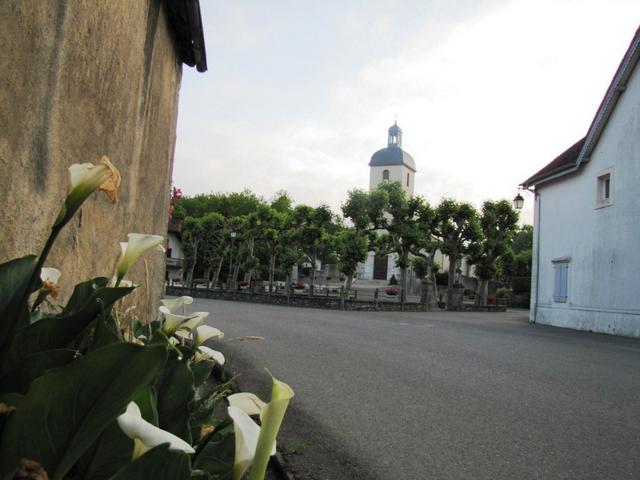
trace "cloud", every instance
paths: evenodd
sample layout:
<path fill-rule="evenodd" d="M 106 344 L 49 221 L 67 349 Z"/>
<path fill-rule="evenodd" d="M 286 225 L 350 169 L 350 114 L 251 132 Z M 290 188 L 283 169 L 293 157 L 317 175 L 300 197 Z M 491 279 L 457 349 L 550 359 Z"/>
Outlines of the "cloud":
<path fill-rule="evenodd" d="M 331 52 L 310 43 L 319 79 L 313 79 L 313 70 L 299 74 L 307 83 L 292 86 L 291 81 L 271 75 L 267 84 L 211 72 L 212 80 L 198 79 L 197 89 L 208 104 L 189 120 L 193 106 L 182 106 L 174 178 L 187 194 L 212 191 L 236 191 L 246 187 L 267 198 L 280 189 L 288 190 L 296 202 L 315 205 L 326 202 L 337 211 L 351 188 L 368 188 L 370 154 L 386 145 L 386 130 L 396 115 L 404 133 L 404 146 L 417 162 L 416 192 L 436 203 L 443 195 L 479 204 L 487 198 L 513 198 L 518 184 L 583 136 L 635 29 L 640 7 L 630 1 L 602 2 L 594 0 L 531 1 L 515 0 L 508 3 L 491 3 L 484 11 L 468 10 L 466 15 L 439 7 L 439 23 L 411 21 L 412 27 L 398 36 L 403 39 L 377 56 L 364 44 L 352 44 L 366 33 L 360 24 L 349 31 L 348 22 L 322 18 L 323 26 L 333 25 L 347 53 L 336 50 L 333 64 Z M 393 41 L 393 31 L 402 28 L 402 18 L 369 13 L 370 37 L 360 38 L 360 43 L 381 35 Z M 276 27 L 267 25 L 256 35 L 261 42 L 268 42 Z M 523 219 L 531 223 L 530 200 Z M 359 10 L 351 8 L 347 17 L 356 18 Z M 357 62 L 359 48 L 365 61 Z M 287 64 L 281 57 L 273 65 Z M 243 30 L 236 20 L 233 28 Z M 253 40 L 241 48 L 251 48 Z M 296 56 L 305 49 L 298 46 Z"/>

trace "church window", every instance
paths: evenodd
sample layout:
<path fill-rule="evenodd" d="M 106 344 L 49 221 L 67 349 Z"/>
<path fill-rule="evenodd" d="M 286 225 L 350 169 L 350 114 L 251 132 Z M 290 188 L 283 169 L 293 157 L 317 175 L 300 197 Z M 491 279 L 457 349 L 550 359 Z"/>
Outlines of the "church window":
<path fill-rule="evenodd" d="M 389 180 L 389 170 L 386 170 L 386 168 L 383 172 L 383 180 Z"/>
<path fill-rule="evenodd" d="M 407 173 L 406 185 L 409 186 L 410 186 L 410 175 L 411 174 Z"/>

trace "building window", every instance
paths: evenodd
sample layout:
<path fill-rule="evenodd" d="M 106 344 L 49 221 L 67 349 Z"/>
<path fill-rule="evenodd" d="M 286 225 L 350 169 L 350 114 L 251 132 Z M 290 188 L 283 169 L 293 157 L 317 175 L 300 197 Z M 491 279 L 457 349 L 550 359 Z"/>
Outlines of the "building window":
<path fill-rule="evenodd" d="M 609 206 L 613 204 L 613 188 L 612 169 L 607 170 L 602 172 L 597 176 L 596 195 L 596 208 L 599 208 Z"/>
<path fill-rule="evenodd" d="M 568 273 L 569 261 L 566 259 L 553 260 L 554 280 L 554 285 L 553 298 L 554 302 L 561 302 L 563 303 L 567 301 L 568 287 Z"/>
<path fill-rule="evenodd" d="M 383 180 L 389 180 L 389 170 L 386 170 L 386 168 L 383 172 Z"/>
<path fill-rule="evenodd" d="M 410 186 L 410 175 L 411 174 L 407 173 L 406 184 L 408 186 Z"/>

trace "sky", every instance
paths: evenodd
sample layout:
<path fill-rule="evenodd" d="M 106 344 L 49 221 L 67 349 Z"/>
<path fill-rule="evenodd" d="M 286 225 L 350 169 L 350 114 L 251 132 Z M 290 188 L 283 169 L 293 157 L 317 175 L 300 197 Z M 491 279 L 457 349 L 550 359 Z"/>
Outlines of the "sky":
<path fill-rule="evenodd" d="M 201 0 L 208 68 L 204 74 L 185 66 L 181 86 L 173 182 L 185 195 L 250 190 L 268 200 L 281 190 L 286 190 L 297 204 L 327 204 L 338 213 L 350 190 L 368 188 L 370 156 L 387 145 L 387 130 L 396 120 L 403 131 L 403 147 L 416 161 L 415 193 L 436 205 L 444 196 L 481 205 L 484 200 L 513 199 L 519 184 L 584 136 L 640 21 L 640 3 L 636 0 L 385 0 L 324 1 L 290 0 L 225 2 Z M 532 223 L 533 196 L 525 192 L 521 223 Z"/>

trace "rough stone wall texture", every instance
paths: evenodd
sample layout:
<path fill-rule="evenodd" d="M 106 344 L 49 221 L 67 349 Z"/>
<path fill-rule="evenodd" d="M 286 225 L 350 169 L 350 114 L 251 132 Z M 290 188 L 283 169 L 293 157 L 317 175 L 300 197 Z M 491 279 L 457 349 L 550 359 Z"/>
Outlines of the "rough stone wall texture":
<path fill-rule="evenodd" d="M 111 276 L 120 253 L 119 243 L 131 232 L 166 234 L 169 191 L 174 149 L 181 70 L 163 3 L 159 0 L 76 0 L 69 2 L 30 0 L 6 0 L 0 3 L 0 103 L 0 189 L 3 200 L 0 234 L 0 261 L 41 250 L 65 195 L 68 183 L 68 165 L 79 162 L 97 162 L 102 155 L 107 155 L 123 174 L 118 203 L 114 206 L 102 195 L 89 198 L 80 212 L 63 230 L 45 265 L 62 270 L 61 287 L 62 299 L 66 298 L 75 282 L 96 276 Z M 163 288 L 164 256 L 155 252 L 133 269 L 128 278 L 140 285 L 130 302 L 136 302 L 138 315 L 143 318 L 154 313 Z"/>

